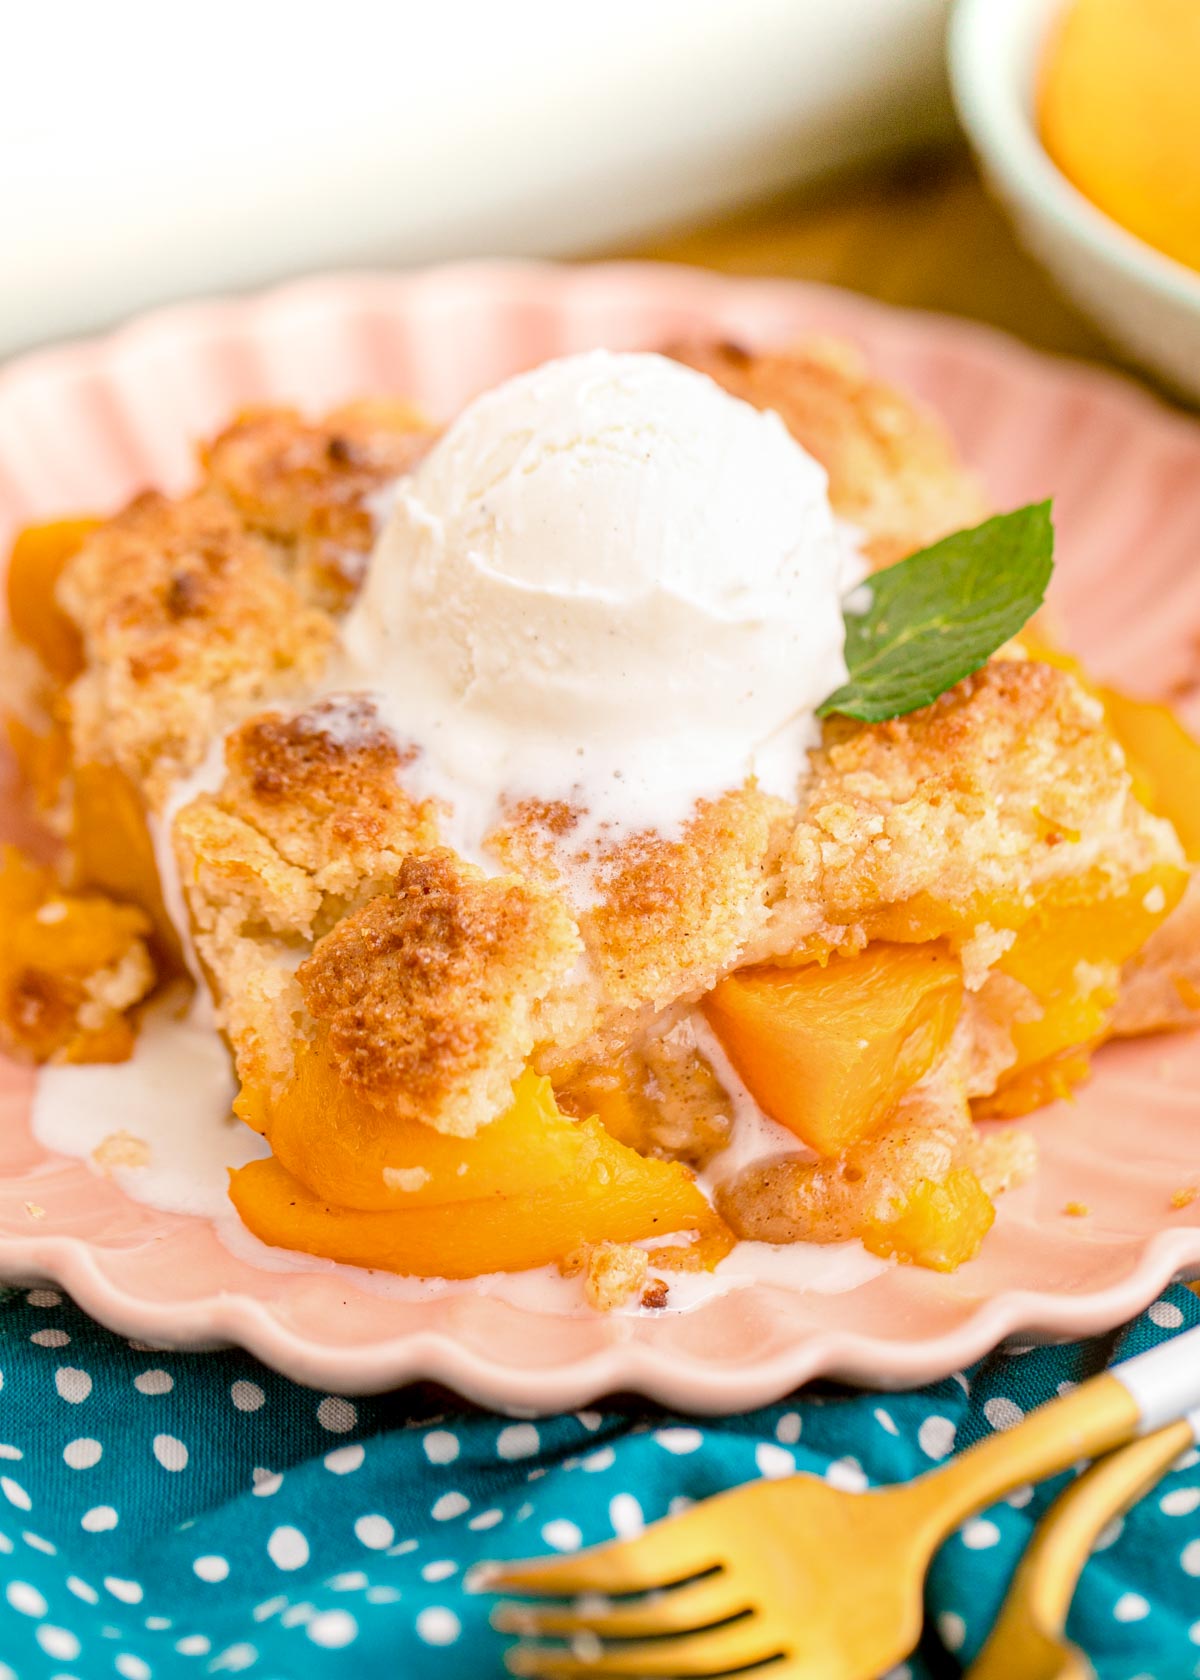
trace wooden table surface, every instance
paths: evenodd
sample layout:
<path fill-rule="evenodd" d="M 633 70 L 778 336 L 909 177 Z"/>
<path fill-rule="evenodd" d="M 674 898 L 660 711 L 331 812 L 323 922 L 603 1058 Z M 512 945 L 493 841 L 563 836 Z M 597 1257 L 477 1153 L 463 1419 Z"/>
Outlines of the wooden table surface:
<path fill-rule="evenodd" d="M 798 277 L 848 287 L 893 304 L 937 310 L 973 318 L 1008 331 L 1035 347 L 1122 365 L 1120 357 L 1058 291 L 1043 270 L 1019 246 L 1004 213 L 987 194 L 964 147 L 952 146 L 898 160 L 747 209 L 720 221 L 630 247 L 616 254 L 699 265 L 732 273 Z"/>

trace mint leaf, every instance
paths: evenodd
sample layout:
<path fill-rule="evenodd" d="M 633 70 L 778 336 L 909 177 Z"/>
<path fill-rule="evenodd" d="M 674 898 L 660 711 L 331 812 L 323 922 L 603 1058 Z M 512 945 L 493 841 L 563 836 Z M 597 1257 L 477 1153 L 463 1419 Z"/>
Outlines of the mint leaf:
<path fill-rule="evenodd" d="M 1053 528 L 1048 500 L 991 518 L 975 528 L 957 532 L 870 577 L 860 588 L 869 593 L 869 604 L 860 615 L 847 609 L 845 655 L 850 679 L 817 709 L 821 717 L 837 712 L 870 723 L 897 717 L 923 707 L 985 664 L 992 653 L 1018 633 L 1041 604 L 1053 569 Z"/>

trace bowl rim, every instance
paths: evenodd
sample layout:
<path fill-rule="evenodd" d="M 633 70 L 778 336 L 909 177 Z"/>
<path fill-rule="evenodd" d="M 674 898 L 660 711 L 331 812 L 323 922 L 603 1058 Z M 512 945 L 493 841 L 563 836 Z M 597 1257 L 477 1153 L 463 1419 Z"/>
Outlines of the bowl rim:
<path fill-rule="evenodd" d="M 1049 31 L 1068 0 L 954 0 L 947 31 L 947 60 L 954 103 L 968 138 L 985 168 L 1013 199 L 1030 206 L 1041 219 L 1055 222 L 1096 261 L 1107 264 L 1175 306 L 1200 313 L 1200 275 L 1121 225 L 1083 194 L 1058 167 L 1042 143 L 1028 108 L 1029 87 Z M 1029 59 L 1019 74 L 997 74 L 997 65 L 1019 64 L 1023 54 Z M 997 44 L 1010 50 L 997 53 Z"/>

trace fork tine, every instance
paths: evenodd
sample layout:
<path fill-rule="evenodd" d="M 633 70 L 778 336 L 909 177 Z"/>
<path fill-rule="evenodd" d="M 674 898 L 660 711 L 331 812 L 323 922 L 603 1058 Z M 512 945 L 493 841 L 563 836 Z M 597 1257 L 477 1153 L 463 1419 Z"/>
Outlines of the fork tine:
<path fill-rule="evenodd" d="M 644 1680 L 671 1677 L 689 1680 L 749 1669 L 781 1654 L 781 1643 L 759 1617 L 751 1616 L 710 1631 L 685 1636 L 601 1647 L 597 1644 L 594 1658 L 560 1647 L 515 1646 L 504 1657 L 511 1674 L 543 1680 L 613 1680 L 634 1676 Z"/>
<path fill-rule="evenodd" d="M 750 1608 L 728 1572 L 721 1570 L 633 1603 L 614 1603 L 602 1597 L 590 1605 L 586 1596 L 570 1605 L 544 1605 L 509 1602 L 498 1605 L 492 1615 L 492 1625 L 499 1631 L 519 1634 L 525 1637 L 570 1636 L 584 1631 L 607 1639 L 642 1638 L 689 1632 L 738 1615 Z"/>
<path fill-rule="evenodd" d="M 709 1572 L 721 1562 L 714 1525 L 689 1521 L 691 1511 L 654 1525 L 636 1539 L 612 1542 L 575 1555 L 489 1567 L 487 1589 L 537 1596 L 577 1596 L 589 1593 L 626 1594 L 651 1590 Z M 697 1505 L 696 1513 L 706 1509 Z"/>

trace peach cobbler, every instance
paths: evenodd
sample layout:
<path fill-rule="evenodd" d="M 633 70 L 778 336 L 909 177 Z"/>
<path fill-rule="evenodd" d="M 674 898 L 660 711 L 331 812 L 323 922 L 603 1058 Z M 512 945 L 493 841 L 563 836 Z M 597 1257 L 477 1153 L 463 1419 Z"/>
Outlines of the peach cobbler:
<path fill-rule="evenodd" d="M 868 376 L 850 351 L 823 342 L 763 355 L 716 343 L 563 358 L 483 394 L 442 432 L 400 402 L 361 402 L 313 423 L 285 410 L 246 412 L 200 451 L 198 486 L 178 499 L 147 492 L 113 517 L 38 526 L 20 536 L 8 571 L 7 726 L 30 802 L 59 846 L 53 863 L 7 853 L 0 869 L 0 1048 L 38 1063 L 122 1062 L 166 996 L 209 1002 L 236 1075 L 235 1115 L 264 1141 L 229 1179 L 243 1225 L 268 1245 L 418 1277 L 457 1278 L 549 1266 L 580 1275 L 593 1305 L 668 1305 L 673 1277 L 718 1266 L 735 1243 L 861 1243 L 872 1255 L 949 1271 L 978 1252 L 1000 1194 L 1036 1170 L 1033 1137 L 1007 1122 L 1073 1091 L 1106 1037 L 1190 1026 L 1200 1009 L 1200 750 L 1166 709 L 1102 689 L 1055 643 L 1037 613 L 1051 561 L 1046 507 L 993 517 L 932 418 Z"/>

